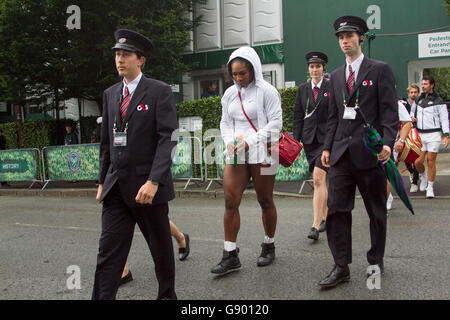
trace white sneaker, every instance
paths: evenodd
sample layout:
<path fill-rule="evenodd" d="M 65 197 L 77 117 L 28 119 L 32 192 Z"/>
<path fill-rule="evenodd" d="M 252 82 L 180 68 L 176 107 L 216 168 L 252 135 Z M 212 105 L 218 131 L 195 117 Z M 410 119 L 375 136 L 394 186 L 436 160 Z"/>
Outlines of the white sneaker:
<path fill-rule="evenodd" d="M 428 178 L 426 173 L 423 173 L 420 177 L 420 191 L 425 191 L 427 188 L 428 182 Z"/>
<path fill-rule="evenodd" d="M 410 191 L 410 193 L 414 193 L 418 191 L 418 186 L 415 184 L 411 184 Z"/>
<path fill-rule="evenodd" d="M 386 207 L 388 211 L 392 209 L 392 207 L 393 197 L 391 193 L 390 193 L 388 198 L 387 200 Z"/>
<path fill-rule="evenodd" d="M 426 190 L 426 197 L 427 199 L 431 199 L 434 198 L 434 193 L 433 186 L 428 185 L 427 189 Z"/>

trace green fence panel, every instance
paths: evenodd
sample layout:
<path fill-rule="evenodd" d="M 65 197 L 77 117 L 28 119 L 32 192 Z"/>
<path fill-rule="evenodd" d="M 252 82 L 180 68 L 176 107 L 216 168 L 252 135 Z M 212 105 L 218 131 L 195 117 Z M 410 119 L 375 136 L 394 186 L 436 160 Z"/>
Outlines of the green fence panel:
<path fill-rule="evenodd" d="M 279 166 L 278 171 L 276 177 L 275 176 L 276 181 L 300 181 L 305 180 L 310 176 L 309 170 L 309 166 L 303 148 L 299 156 L 290 167 L 284 167 L 281 165 Z"/>
<path fill-rule="evenodd" d="M 192 159 L 192 145 L 190 137 L 186 138 L 181 136 L 177 144 L 175 153 L 173 157 L 172 168 L 171 166 L 172 175 L 174 179 L 188 179 L 193 176 Z"/>
<path fill-rule="evenodd" d="M 43 148 L 43 161 L 45 165 L 45 176 L 46 180 L 61 181 L 69 181 L 94 180 L 98 180 L 99 174 L 99 165 L 100 143 L 93 143 L 91 144 L 85 144 L 62 146 L 53 146 Z"/>
<path fill-rule="evenodd" d="M 0 151 L 0 181 L 14 182 L 31 181 L 41 181 L 40 158 L 40 154 L 38 149 L 14 149 L 10 150 L 4 150 Z"/>

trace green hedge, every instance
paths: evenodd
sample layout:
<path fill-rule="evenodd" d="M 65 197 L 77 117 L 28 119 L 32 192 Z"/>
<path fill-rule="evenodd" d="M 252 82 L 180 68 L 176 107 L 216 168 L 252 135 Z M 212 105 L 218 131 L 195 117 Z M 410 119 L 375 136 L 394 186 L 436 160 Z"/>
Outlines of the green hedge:
<path fill-rule="evenodd" d="M 209 129 L 215 128 L 219 129 L 222 109 L 221 104 L 221 97 L 212 97 L 189 101 L 188 101 L 177 104 L 177 117 L 187 117 L 198 116 L 202 118 L 203 132 Z M 283 126 L 290 132 L 292 132 L 293 109 L 297 92 L 297 88 L 287 88 L 285 89 L 280 89 L 279 91 L 281 95 L 283 115 Z"/>

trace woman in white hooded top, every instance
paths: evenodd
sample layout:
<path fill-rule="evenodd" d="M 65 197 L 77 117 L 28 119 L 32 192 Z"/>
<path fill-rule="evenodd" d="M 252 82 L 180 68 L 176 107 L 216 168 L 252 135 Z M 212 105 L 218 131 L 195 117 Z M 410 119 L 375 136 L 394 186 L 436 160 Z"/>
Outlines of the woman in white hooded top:
<path fill-rule="evenodd" d="M 274 240 L 277 218 L 277 213 L 273 198 L 273 189 L 279 162 L 271 158 L 267 151 L 268 143 L 278 141 L 280 131 L 282 127 L 282 119 L 281 98 L 279 92 L 270 84 L 263 79 L 261 61 L 255 50 L 250 47 L 241 47 L 232 53 L 228 62 L 228 71 L 234 81 L 234 85 L 227 89 L 221 101 L 222 105 L 222 116 L 220 124 L 221 134 L 227 148 L 227 162 L 224 170 L 223 183 L 225 202 L 224 225 L 225 240 L 222 260 L 210 272 L 217 274 L 223 274 L 240 269 L 241 265 L 238 256 L 238 250 L 236 242 L 240 226 L 240 218 L 239 207 L 243 193 L 252 176 L 257 198 L 262 210 L 262 220 L 265 234 L 261 253 L 257 260 L 257 266 L 266 266 L 272 263 L 275 258 L 275 249 Z M 237 165 L 233 165 L 235 158 L 235 154 L 237 158 Z"/>

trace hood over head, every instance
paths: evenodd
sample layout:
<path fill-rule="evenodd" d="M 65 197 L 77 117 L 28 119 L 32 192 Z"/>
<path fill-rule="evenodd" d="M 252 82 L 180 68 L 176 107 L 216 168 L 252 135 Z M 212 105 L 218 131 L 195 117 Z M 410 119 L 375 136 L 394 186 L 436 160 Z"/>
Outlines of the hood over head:
<path fill-rule="evenodd" d="M 229 58 L 227 66 L 228 71 L 232 70 L 230 64 L 232 60 L 239 57 L 244 59 L 250 62 L 253 67 L 255 80 L 255 86 L 259 86 L 264 79 L 263 78 L 261 61 L 256 51 L 252 47 L 247 46 L 241 47 L 232 52 Z M 234 84 L 240 89 L 241 89 L 238 83 L 233 79 Z"/>

